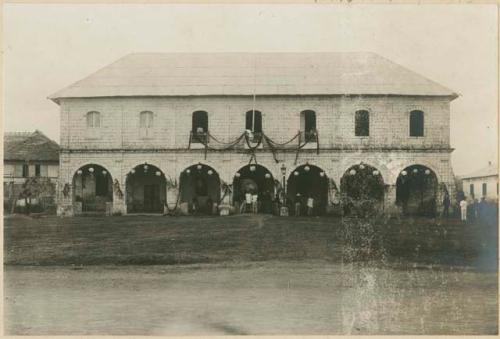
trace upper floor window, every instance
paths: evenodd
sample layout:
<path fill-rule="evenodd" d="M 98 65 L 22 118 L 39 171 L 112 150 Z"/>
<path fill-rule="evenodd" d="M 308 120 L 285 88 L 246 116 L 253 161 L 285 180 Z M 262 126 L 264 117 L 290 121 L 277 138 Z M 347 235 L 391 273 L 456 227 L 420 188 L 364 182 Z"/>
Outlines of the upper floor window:
<path fill-rule="evenodd" d="M 145 111 L 140 113 L 139 121 L 140 129 L 140 136 L 143 137 L 150 137 L 152 132 L 153 123 L 153 119 L 154 117 L 153 113 L 149 111 Z"/>
<path fill-rule="evenodd" d="M 300 116 L 301 122 L 301 131 L 304 135 L 305 141 L 317 141 L 316 113 L 314 111 L 310 110 L 306 110 L 301 112 Z"/>
<path fill-rule="evenodd" d="M 41 175 L 41 166 L 40 164 L 36 164 L 35 167 L 35 175 L 36 177 L 40 177 Z"/>
<path fill-rule="evenodd" d="M 207 142 L 208 122 L 208 113 L 205 111 L 195 111 L 192 115 L 192 136 L 193 134 L 192 142 Z"/>
<path fill-rule="evenodd" d="M 482 186 L 482 196 L 485 196 L 483 197 L 487 196 L 487 183 L 483 183 Z"/>
<path fill-rule="evenodd" d="M 254 110 L 246 112 L 246 120 L 245 129 L 248 130 L 252 131 L 254 133 L 262 133 L 262 115 L 260 111 L 257 111 Z"/>
<path fill-rule="evenodd" d="M 416 110 L 418 111 L 414 111 L 410 112 L 410 136 L 415 137 L 419 137 L 424 136 L 424 113 L 421 111 Z"/>
<path fill-rule="evenodd" d="M 470 194 L 473 198 L 474 196 L 474 184 L 470 184 L 469 191 Z"/>
<path fill-rule="evenodd" d="M 90 128 L 99 128 L 101 124 L 100 117 L 100 113 L 95 111 L 92 111 L 87 113 L 86 118 L 87 127 Z"/>
<path fill-rule="evenodd" d="M 27 164 L 23 164 L 22 167 L 22 177 L 29 177 L 29 165 Z"/>
<path fill-rule="evenodd" d="M 153 113 L 149 111 L 145 111 L 140 113 L 140 127 L 143 128 L 151 128 L 153 125 Z"/>
<path fill-rule="evenodd" d="M 365 110 L 359 110 L 361 111 L 356 111 L 355 116 L 355 136 L 369 136 L 369 129 L 370 125 L 369 118 L 369 112 Z"/>

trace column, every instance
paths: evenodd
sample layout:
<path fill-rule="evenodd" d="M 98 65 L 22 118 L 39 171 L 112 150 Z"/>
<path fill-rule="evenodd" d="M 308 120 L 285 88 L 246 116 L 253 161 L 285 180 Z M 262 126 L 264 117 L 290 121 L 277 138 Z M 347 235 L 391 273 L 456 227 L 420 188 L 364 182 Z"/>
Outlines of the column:
<path fill-rule="evenodd" d="M 397 189 L 395 184 L 391 185 L 391 184 L 386 185 L 386 186 L 384 198 L 384 214 L 391 216 L 401 215 L 402 213 L 401 209 L 400 207 L 396 205 L 396 191 Z"/>
<path fill-rule="evenodd" d="M 113 197 L 112 214 L 115 215 L 126 215 L 127 213 L 127 208 L 125 198 L 125 181 L 123 177 L 121 181 L 115 178 L 113 182 Z"/>

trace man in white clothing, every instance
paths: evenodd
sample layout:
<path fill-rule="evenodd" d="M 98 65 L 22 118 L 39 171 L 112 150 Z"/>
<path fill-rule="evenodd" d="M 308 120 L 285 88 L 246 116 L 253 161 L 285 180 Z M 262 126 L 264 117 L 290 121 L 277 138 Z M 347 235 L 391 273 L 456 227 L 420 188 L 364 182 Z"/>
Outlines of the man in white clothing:
<path fill-rule="evenodd" d="M 468 204 L 465 198 L 464 198 L 460 201 L 461 215 L 461 221 L 464 221 L 464 223 L 467 219 L 467 208 Z"/>

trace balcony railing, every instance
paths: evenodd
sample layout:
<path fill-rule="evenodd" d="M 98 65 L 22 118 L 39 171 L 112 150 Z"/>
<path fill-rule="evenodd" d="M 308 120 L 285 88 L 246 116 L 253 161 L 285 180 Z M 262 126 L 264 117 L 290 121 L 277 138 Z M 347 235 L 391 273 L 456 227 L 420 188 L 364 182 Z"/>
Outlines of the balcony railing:
<path fill-rule="evenodd" d="M 318 136 L 317 132 L 313 131 L 305 132 L 306 131 L 301 131 L 301 138 L 303 142 L 317 142 L 318 140 Z"/>
<path fill-rule="evenodd" d="M 207 144 L 208 142 L 208 134 L 207 132 L 191 131 L 191 143 L 196 143 Z"/>

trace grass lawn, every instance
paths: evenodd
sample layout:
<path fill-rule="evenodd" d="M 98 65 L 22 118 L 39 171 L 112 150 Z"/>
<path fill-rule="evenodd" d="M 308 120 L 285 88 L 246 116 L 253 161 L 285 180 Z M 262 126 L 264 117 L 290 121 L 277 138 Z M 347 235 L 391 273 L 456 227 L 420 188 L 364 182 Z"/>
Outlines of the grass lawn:
<path fill-rule="evenodd" d="M 469 266 L 484 269 L 496 269 L 497 247 L 497 227 L 464 224 L 454 219 L 398 219 L 384 220 L 328 218 L 324 217 L 310 218 L 278 217 L 267 215 L 238 215 L 225 217 L 183 217 L 137 216 L 105 217 L 97 216 L 66 218 L 49 217 L 33 218 L 22 216 L 12 216 L 4 219 L 4 264 L 19 265 L 85 265 L 108 264 L 180 264 L 282 260 L 300 260 L 317 259 L 335 262 L 358 261 L 379 261 L 405 265 L 411 264 Z"/>

